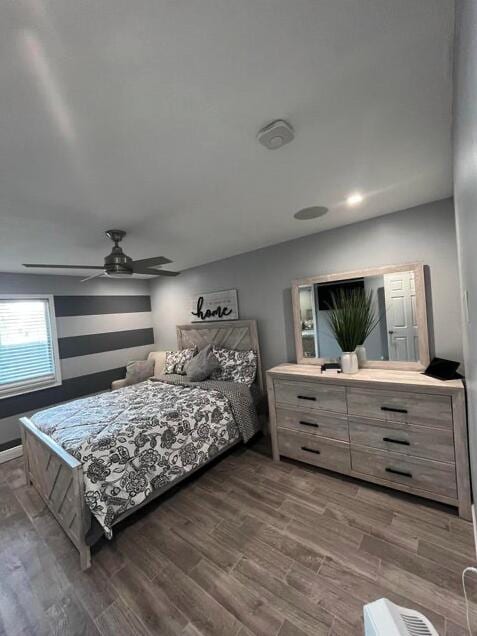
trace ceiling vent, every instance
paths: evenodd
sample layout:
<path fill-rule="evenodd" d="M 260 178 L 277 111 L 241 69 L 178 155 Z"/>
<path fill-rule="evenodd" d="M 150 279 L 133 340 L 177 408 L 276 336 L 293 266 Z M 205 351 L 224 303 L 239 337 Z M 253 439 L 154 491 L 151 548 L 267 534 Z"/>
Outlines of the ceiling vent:
<path fill-rule="evenodd" d="M 294 139 L 294 131 L 290 124 L 283 120 L 276 120 L 265 127 L 258 132 L 257 137 L 258 141 L 267 148 L 271 150 L 277 149 L 290 142 Z"/>

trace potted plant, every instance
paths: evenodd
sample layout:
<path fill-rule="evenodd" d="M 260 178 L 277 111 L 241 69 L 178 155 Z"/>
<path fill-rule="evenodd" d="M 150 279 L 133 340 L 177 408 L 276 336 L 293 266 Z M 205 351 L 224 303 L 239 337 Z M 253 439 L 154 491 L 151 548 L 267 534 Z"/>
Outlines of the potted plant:
<path fill-rule="evenodd" d="M 371 290 L 367 293 L 361 289 L 346 289 L 340 288 L 337 293 L 332 293 L 332 300 L 327 318 L 331 330 L 338 344 L 342 350 L 341 363 L 343 373 L 356 373 L 358 369 L 358 357 L 356 351 L 357 347 L 363 347 L 365 341 L 379 322 L 380 317 L 376 315 L 376 310 L 373 298 L 373 291 Z M 366 355 L 364 350 L 364 360 Z"/>

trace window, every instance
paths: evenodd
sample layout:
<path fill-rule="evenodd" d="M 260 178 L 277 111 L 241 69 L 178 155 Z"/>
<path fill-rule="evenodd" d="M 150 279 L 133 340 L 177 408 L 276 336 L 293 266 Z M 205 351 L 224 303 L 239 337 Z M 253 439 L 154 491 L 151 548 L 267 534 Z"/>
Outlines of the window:
<path fill-rule="evenodd" d="M 59 362 L 53 296 L 14 296 L 4 297 L 0 296 L 0 398 L 13 396 L 61 384 L 61 374 Z"/>

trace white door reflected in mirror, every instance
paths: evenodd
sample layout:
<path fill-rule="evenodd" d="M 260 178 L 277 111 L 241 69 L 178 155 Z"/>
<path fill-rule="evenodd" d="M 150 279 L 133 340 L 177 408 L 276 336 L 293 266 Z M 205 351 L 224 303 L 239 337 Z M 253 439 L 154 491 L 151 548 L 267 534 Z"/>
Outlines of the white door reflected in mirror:
<path fill-rule="evenodd" d="M 389 359 L 397 361 L 417 361 L 419 357 L 419 338 L 416 311 L 416 301 L 415 278 L 414 271 L 391 273 L 384 275 L 384 286 L 388 340 Z"/>

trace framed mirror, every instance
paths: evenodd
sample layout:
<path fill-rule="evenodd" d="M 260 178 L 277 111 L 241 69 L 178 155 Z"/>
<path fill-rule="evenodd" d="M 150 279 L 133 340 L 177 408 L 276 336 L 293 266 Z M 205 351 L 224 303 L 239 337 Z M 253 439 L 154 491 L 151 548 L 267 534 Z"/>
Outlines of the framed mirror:
<path fill-rule="evenodd" d="M 346 303 L 349 298 L 365 299 L 369 305 L 373 328 L 362 344 L 360 367 L 411 370 L 423 370 L 429 363 L 429 346 L 424 275 L 424 266 L 420 263 L 408 263 L 401 265 L 388 266 L 320 276 L 293 281 L 292 290 L 295 341 L 298 364 L 317 364 L 339 360 L 342 351 L 333 333 L 330 322 L 334 310 L 341 310 L 340 304 Z"/>

